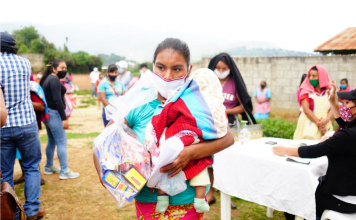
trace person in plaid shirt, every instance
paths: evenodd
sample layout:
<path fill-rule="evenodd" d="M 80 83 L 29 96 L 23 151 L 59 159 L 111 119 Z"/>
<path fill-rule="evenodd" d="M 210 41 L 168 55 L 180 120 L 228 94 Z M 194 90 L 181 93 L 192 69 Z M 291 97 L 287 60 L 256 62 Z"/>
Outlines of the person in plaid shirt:
<path fill-rule="evenodd" d="M 7 182 L 13 187 L 13 170 L 16 154 L 16 148 L 18 148 L 22 157 L 22 166 L 25 173 L 25 189 L 24 191 L 26 200 L 24 207 L 28 219 L 37 219 L 43 217 L 44 210 L 39 207 L 40 203 L 39 199 L 41 190 L 40 185 L 40 177 L 39 164 L 41 160 L 41 150 L 35 113 L 32 104 L 30 97 L 30 89 L 29 85 L 30 81 L 31 69 L 30 62 L 26 59 L 16 55 L 17 51 L 15 39 L 9 34 L 0 31 L 0 82 L 4 87 L 4 98 L 6 109 L 8 114 L 5 126 L 1 128 L 1 170 L 3 174 L 3 180 Z"/>

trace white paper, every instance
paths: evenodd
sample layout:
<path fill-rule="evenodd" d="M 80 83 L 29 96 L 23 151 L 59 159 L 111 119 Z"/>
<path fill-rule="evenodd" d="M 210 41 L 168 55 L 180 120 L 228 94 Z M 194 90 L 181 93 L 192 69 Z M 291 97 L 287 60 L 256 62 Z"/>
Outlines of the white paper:
<path fill-rule="evenodd" d="M 153 170 L 150 178 L 147 183 L 147 186 L 151 188 L 155 187 L 158 183 L 159 179 L 161 178 L 162 174 L 160 171 L 161 168 L 173 162 L 184 148 L 184 144 L 183 143 L 179 138 L 175 137 L 171 137 L 164 142 L 163 146 L 160 147 L 160 154 L 158 158 L 155 166 Z"/>

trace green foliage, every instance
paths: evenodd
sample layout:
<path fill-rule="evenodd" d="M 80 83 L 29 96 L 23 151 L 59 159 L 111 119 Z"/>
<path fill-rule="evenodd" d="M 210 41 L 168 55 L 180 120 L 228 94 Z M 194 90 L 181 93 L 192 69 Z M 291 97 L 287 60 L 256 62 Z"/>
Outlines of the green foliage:
<path fill-rule="evenodd" d="M 74 91 L 74 94 L 79 95 L 91 95 L 92 91 L 90 90 L 80 90 L 78 91 Z"/>
<path fill-rule="evenodd" d="M 293 139 L 293 137 L 296 127 L 297 123 L 290 123 L 283 119 L 277 118 L 267 118 L 269 119 L 261 120 L 257 120 L 257 123 L 263 125 L 263 136 L 266 137 L 271 137 L 289 139 Z"/>
<path fill-rule="evenodd" d="M 63 49 L 59 48 L 57 49 L 54 44 L 47 41 L 45 37 L 40 35 L 33 25 L 29 27 L 25 27 L 19 30 L 13 31 L 12 36 L 15 38 L 19 53 L 39 53 L 44 54 L 44 61 L 46 64 L 56 59 L 62 59 L 66 61 L 68 72 L 77 73 L 87 73 L 93 70 L 94 67 L 101 67 L 102 63 L 101 58 L 97 56 L 91 55 L 83 51 L 71 53 L 68 48 L 64 43 Z"/>
<path fill-rule="evenodd" d="M 99 54 L 98 57 L 100 57 L 102 59 L 104 67 L 105 66 L 109 66 L 110 64 L 114 64 L 120 60 L 125 60 L 125 57 L 117 55 L 113 53 L 109 55 L 103 54 Z"/>

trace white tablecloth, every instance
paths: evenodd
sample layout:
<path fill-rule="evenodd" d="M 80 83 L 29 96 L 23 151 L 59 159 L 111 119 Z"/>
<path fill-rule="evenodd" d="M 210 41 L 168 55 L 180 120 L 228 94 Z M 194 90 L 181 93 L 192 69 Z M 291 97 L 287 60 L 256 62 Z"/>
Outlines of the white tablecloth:
<path fill-rule="evenodd" d="M 315 198 L 314 194 L 318 183 L 318 177 L 325 175 L 328 164 L 327 158 L 309 159 L 310 163 L 309 165 L 300 164 L 286 161 L 287 157 L 282 157 L 274 155 L 271 147 L 279 145 L 291 146 L 296 141 L 282 139 L 270 138 L 260 138 L 262 139 L 252 140 L 247 144 L 242 146 L 237 143 L 225 150 L 215 155 L 214 167 L 214 187 L 227 194 L 272 208 L 276 210 L 283 211 L 303 217 L 312 220 L 316 220 L 315 207 Z M 274 141 L 279 143 L 276 145 L 268 145 L 264 143 L 268 141 Z M 307 144 L 315 144 L 315 141 L 300 141 Z"/>

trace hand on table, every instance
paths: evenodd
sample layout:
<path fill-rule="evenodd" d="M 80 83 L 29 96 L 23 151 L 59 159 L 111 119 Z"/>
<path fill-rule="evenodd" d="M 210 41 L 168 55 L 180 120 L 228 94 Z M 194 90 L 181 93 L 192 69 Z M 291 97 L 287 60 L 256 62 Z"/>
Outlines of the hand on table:
<path fill-rule="evenodd" d="M 273 153 L 276 155 L 281 156 L 285 156 L 286 154 L 285 147 L 280 146 L 277 146 L 272 148 L 273 149 Z"/>
<path fill-rule="evenodd" d="M 323 142 L 329 139 L 330 137 L 331 136 L 327 136 L 325 137 L 321 137 L 323 138 L 319 141 L 322 142 Z"/>
<path fill-rule="evenodd" d="M 169 173 L 174 172 L 167 177 L 170 178 L 176 175 L 181 171 L 183 170 L 183 169 L 188 163 L 191 159 L 190 155 L 191 155 L 189 147 L 184 147 L 182 151 L 175 160 L 174 162 L 161 168 L 160 171 L 162 173 Z"/>

